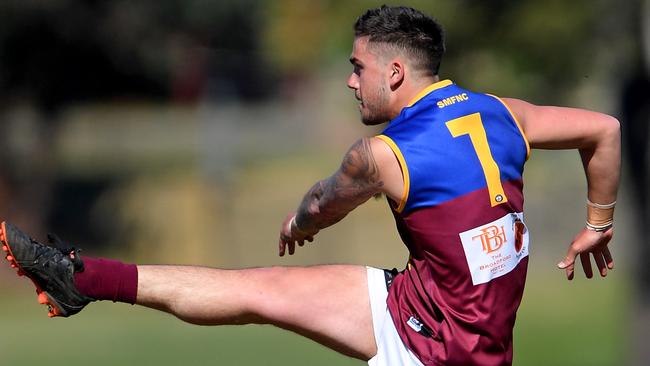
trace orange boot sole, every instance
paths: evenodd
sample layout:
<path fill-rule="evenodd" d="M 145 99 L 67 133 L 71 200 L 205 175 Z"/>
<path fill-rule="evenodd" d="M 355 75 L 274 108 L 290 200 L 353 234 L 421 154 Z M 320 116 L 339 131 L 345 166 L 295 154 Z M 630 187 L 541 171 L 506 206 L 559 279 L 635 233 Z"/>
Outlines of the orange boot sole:
<path fill-rule="evenodd" d="M 11 267 L 17 269 L 18 276 L 28 276 L 36 288 L 37 296 L 38 294 L 37 301 L 41 304 L 48 306 L 48 317 L 64 316 L 63 313 L 57 305 L 56 301 L 51 298 L 47 292 L 42 290 L 38 283 L 31 278 L 27 272 L 23 270 L 19 263 L 17 262 L 15 257 L 11 250 L 11 246 L 7 239 L 5 224 L 3 221 L 0 225 L 0 241 L 2 244 L 2 249 L 6 254 L 5 258 L 10 263 Z"/>

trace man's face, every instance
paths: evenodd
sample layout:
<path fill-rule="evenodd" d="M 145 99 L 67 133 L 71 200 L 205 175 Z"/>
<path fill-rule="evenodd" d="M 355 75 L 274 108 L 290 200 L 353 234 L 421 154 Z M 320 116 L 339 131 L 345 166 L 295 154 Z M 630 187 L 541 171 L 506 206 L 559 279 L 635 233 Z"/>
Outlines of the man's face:
<path fill-rule="evenodd" d="M 391 119 L 389 107 L 389 87 L 386 69 L 387 67 L 386 63 L 382 61 L 380 57 L 368 49 L 368 36 L 356 38 L 353 44 L 353 48 L 350 60 L 353 66 L 353 71 L 347 82 L 348 87 L 354 90 L 356 99 L 360 101 L 359 107 L 362 121 L 365 125 L 375 125 L 387 122 Z"/>

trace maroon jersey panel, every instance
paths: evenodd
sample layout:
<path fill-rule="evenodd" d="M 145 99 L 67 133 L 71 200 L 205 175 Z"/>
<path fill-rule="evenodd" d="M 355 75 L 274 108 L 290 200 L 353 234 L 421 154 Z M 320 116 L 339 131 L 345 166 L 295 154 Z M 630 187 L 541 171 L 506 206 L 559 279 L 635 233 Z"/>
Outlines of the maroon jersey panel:
<path fill-rule="evenodd" d="M 489 200 L 485 200 L 487 188 L 477 190 L 438 205 L 414 210 L 404 214 L 393 211 L 399 232 L 411 255 L 407 268 L 396 276 L 389 291 L 388 306 L 399 334 L 407 346 L 427 365 L 510 365 L 512 361 L 512 334 L 516 313 L 523 294 L 528 261 L 528 234 L 523 223 L 523 203 L 522 180 L 503 181 L 503 188 L 508 202 L 492 207 Z"/>

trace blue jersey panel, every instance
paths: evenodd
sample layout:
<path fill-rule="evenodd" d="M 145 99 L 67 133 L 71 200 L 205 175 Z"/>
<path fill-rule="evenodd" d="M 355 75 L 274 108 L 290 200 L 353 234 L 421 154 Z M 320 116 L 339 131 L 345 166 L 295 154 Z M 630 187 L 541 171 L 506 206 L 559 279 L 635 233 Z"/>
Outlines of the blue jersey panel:
<path fill-rule="evenodd" d="M 382 134 L 390 138 L 399 149 L 396 153 L 401 154 L 404 162 L 405 182 L 408 189 L 403 211 L 407 212 L 416 209 L 440 204 L 472 191 L 485 188 L 487 184 L 486 172 L 480 161 L 478 152 L 480 141 L 486 138 L 490 153 L 499 170 L 501 182 L 510 180 L 521 179 L 528 150 L 525 138 L 511 113 L 498 98 L 489 95 L 470 92 L 450 83 L 447 85 L 433 90 L 402 111 L 398 117 L 391 121 Z M 484 130 L 485 137 L 481 138 L 480 133 L 473 136 L 478 141 L 473 141 L 469 133 L 461 133 L 455 137 L 446 123 L 459 118 L 468 119 L 480 119 L 480 127 L 474 132 Z M 485 199 L 490 200 L 489 194 Z"/>

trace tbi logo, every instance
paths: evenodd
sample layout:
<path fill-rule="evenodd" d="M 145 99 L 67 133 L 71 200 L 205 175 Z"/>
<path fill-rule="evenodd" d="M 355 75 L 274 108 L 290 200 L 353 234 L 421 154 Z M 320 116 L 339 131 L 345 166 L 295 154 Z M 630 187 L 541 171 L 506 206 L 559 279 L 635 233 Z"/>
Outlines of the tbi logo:
<path fill-rule="evenodd" d="M 505 232 L 503 226 L 492 225 L 481 229 L 482 234 L 472 237 L 473 241 L 479 238 L 481 242 L 483 251 L 487 254 L 497 251 L 501 248 L 506 241 L 506 237 Z"/>

